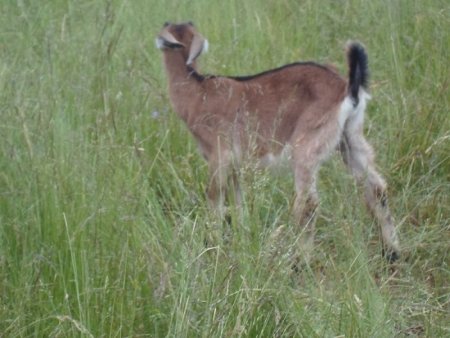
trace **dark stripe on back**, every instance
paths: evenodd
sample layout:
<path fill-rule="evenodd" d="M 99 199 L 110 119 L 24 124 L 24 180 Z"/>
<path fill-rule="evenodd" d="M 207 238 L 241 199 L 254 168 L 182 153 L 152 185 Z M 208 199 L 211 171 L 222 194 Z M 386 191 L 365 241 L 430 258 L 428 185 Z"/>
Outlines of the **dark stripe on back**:
<path fill-rule="evenodd" d="M 332 71 L 330 69 L 323 65 L 313 62 L 295 62 L 297 63 L 293 63 L 289 64 L 273 69 L 259 73 L 254 75 L 246 76 L 228 76 L 227 78 L 242 82 L 252 80 L 256 78 L 280 71 L 284 69 L 299 66 L 311 66 L 320 68 L 328 71 Z"/>
<path fill-rule="evenodd" d="M 299 66 L 310 66 L 320 68 L 327 71 L 334 73 L 332 74 L 337 74 L 333 70 L 323 65 L 319 64 L 315 62 L 297 62 L 289 64 L 276 68 L 259 73 L 253 75 L 245 76 L 226 76 L 204 75 L 199 74 L 195 69 L 194 70 L 191 66 L 187 66 L 191 76 L 196 80 L 200 82 L 204 81 L 206 79 L 221 77 L 231 79 L 240 82 L 250 81 L 251 80 L 280 71 L 284 69 Z"/>

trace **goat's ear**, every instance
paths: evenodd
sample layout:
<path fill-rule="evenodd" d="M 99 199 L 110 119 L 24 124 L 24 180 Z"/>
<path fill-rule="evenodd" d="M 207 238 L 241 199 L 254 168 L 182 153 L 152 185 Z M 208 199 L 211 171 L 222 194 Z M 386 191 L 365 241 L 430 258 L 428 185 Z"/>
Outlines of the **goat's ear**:
<path fill-rule="evenodd" d="M 163 40 L 164 44 L 171 47 L 184 47 L 184 44 L 177 40 L 171 33 L 166 30 L 164 30 L 160 33 L 159 38 Z"/>
<path fill-rule="evenodd" d="M 196 33 L 194 36 L 190 47 L 188 59 L 186 63 L 187 65 L 191 65 L 196 58 L 205 50 L 206 51 L 208 44 L 207 40 L 203 38 L 200 34 Z"/>

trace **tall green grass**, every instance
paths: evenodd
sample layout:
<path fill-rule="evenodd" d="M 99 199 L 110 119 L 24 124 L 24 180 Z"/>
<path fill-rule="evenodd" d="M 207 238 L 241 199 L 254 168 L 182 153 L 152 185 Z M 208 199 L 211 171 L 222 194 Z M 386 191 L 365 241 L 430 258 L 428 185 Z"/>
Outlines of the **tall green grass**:
<path fill-rule="evenodd" d="M 445 0 L 347 1 L 180 1 L 83 0 L 47 1 L 8 0 L 0 2 L 0 292 L 0 337 L 144 336 L 203 337 L 234 336 L 257 337 L 397 337 L 416 336 L 441 337 L 450 335 L 450 220 L 450 123 L 448 118 L 450 102 L 450 5 Z M 270 233 L 280 225 L 289 226 L 289 205 L 293 195 L 292 177 L 276 177 L 248 168 L 242 173 L 245 203 L 241 216 L 232 218 L 230 228 L 218 226 L 208 209 L 205 199 L 206 168 L 189 133 L 170 108 L 160 53 L 152 43 L 163 22 L 192 20 L 211 43 L 210 53 L 202 56 L 200 64 L 205 72 L 231 75 L 255 73 L 293 61 L 311 59 L 333 63 L 345 74 L 346 70 L 343 49 L 346 39 L 360 39 L 369 50 L 373 97 L 367 113 L 366 133 L 377 151 L 379 167 L 390 184 L 391 207 L 398 223 L 403 249 L 402 259 L 391 268 L 381 258 L 378 228 L 364 210 L 358 189 L 337 158 L 323 167 L 319 184 L 322 202 L 318 222 L 315 256 L 310 267 L 296 275 L 283 260 L 268 257 Z"/>

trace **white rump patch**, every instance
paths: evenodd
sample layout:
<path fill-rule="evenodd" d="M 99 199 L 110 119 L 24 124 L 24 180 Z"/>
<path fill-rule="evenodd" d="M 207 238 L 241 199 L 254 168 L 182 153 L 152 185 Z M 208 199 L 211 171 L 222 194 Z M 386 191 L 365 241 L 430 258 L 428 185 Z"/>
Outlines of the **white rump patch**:
<path fill-rule="evenodd" d="M 347 95 L 342 103 L 339 111 L 338 118 L 339 127 L 343 130 L 349 118 L 352 119 L 352 124 L 359 125 L 363 123 L 364 117 L 364 113 L 367 103 L 367 101 L 371 99 L 371 97 L 366 91 L 361 88 L 358 95 L 359 99 L 358 105 L 354 108 L 354 103 L 352 99 Z"/>
<path fill-rule="evenodd" d="M 353 106 L 353 100 L 348 96 L 347 95 L 341 105 L 338 115 L 338 123 L 341 130 L 344 130 L 344 127 L 346 122 L 354 110 L 355 110 Z"/>

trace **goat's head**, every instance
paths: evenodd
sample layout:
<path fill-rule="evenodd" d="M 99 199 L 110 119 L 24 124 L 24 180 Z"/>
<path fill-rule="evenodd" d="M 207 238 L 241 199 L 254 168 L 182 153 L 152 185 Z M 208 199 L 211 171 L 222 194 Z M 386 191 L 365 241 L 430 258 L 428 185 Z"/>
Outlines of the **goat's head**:
<path fill-rule="evenodd" d="M 163 28 L 156 39 L 156 46 L 165 52 L 174 52 L 181 53 L 187 65 L 191 65 L 202 52 L 207 50 L 208 44 L 207 40 L 198 33 L 192 22 L 177 24 L 173 24 L 166 22 Z"/>

